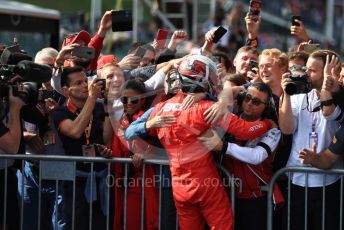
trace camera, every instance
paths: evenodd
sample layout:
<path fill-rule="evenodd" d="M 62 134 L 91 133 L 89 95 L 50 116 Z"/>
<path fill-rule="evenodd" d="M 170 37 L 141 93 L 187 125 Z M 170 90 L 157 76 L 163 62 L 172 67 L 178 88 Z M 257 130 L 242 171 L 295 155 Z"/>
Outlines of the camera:
<path fill-rule="evenodd" d="M 40 84 L 46 82 L 50 80 L 52 76 L 52 70 L 49 66 L 45 65 L 41 65 L 27 60 L 21 60 L 18 64 L 14 65 L 0 64 L 0 99 L 7 98 L 9 94 L 9 86 L 12 86 L 13 90 L 13 95 L 18 97 L 22 99 L 26 104 L 30 105 L 34 105 L 37 103 L 38 91 Z M 20 92 L 17 87 L 17 83 L 22 83 L 26 91 L 24 92 Z"/>
<path fill-rule="evenodd" d="M 301 74 L 297 75 L 291 75 L 289 78 L 293 81 L 286 85 L 286 92 L 288 95 L 301 94 L 305 94 L 311 91 L 312 87 L 309 81 L 308 82 L 307 74 Z"/>

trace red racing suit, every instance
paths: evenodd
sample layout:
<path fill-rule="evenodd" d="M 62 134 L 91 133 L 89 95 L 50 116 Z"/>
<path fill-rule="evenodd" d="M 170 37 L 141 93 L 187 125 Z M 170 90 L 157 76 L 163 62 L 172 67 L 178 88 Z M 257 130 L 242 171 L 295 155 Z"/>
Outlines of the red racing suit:
<path fill-rule="evenodd" d="M 177 95 L 170 99 L 157 105 L 150 116 L 150 119 L 157 115 L 173 115 L 177 118 L 177 122 L 171 126 L 166 128 L 150 129 L 150 135 L 157 135 L 160 141 L 166 150 L 170 161 L 173 193 L 179 219 L 179 225 L 181 229 L 203 229 L 206 221 L 211 229 L 229 230 L 233 229 L 233 217 L 230 203 L 217 171 L 216 165 L 211 153 L 196 139 L 211 127 L 205 121 L 203 113 L 213 105 L 214 101 L 204 100 L 200 101 L 187 110 L 181 110 L 181 104 L 186 96 L 182 93 L 178 93 Z M 270 128 L 271 124 L 267 121 L 249 122 L 243 120 L 232 114 L 228 114 L 227 118 L 219 123 L 220 126 L 230 133 L 242 139 L 253 139 L 263 134 Z"/>
<path fill-rule="evenodd" d="M 128 179 L 126 217 L 126 229 L 131 230 L 141 229 L 141 217 L 142 181 L 142 167 L 136 168 L 131 163 L 128 167 Z M 145 181 L 146 186 L 144 187 L 145 195 L 144 210 L 145 218 L 143 222 L 145 226 L 143 229 L 150 230 L 158 229 L 158 192 L 154 183 L 154 165 L 145 165 Z M 130 157 L 130 152 L 135 153 L 140 153 L 144 154 L 148 151 L 153 151 L 147 148 L 147 144 L 144 140 L 138 139 L 127 141 L 124 136 L 125 129 L 131 124 L 126 117 L 122 117 L 117 125 L 115 125 L 115 133 L 113 143 L 112 142 L 113 157 L 123 157 L 127 158 Z M 114 230 L 119 230 L 123 229 L 124 209 L 124 189 L 123 178 L 125 174 L 124 164 L 115 163 L 113 168 L 115 173 L 115 205 Z M 145 112 L 141 111 L 132 116 L 133 122 Z"/>

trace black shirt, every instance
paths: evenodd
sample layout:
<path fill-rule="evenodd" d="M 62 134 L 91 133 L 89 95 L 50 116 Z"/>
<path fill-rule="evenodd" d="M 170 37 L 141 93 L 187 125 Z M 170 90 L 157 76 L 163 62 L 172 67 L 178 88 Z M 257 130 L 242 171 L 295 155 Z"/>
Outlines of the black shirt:
<path fill-rule="evenodd" d="M 103 105 L 100 103 L 96 103 L 93 112 L 93 117 L 90 136 L 90 144 L 96 143 L 99 144 L 103 144 L 103 122 L 105 117 L 104 112 Z M 82 145 L 86 145 L 86 135 L 84 131 L 83 135 L 78 139 L 77 139 L 64 135 L 58 131 L 58 133 L 61 139 L 66 155 L 77 156 L 83 156 Z M 75 120 L 80 112 L 79 110 L 73 111 L 67 105 L 57 108 L 53 113 L 53 120 L 56 128 L 58 129 L 60 123 L 67 119 Z M 85 171 L 90 169 L 89 164 L 81 163 L 77 163 L 77 168 Z M 104 169 L 104 164 L 94 164 L 94 170 Z M 97 156 L 100 156 L 98 152 L 96 151 Z M 99 165 L 103 165 L 100 168 Z"/>

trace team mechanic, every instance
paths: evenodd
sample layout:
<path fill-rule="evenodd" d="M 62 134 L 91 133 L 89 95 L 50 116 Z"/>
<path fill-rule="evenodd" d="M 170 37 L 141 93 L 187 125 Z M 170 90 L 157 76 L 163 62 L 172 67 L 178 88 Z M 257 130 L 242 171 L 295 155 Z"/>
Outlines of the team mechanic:
<path fill-rule="evenodd" d="M 220 181 L 216 166 L 211 154 L 197 139 L 203 132 L 212 127 L 205 120 L 203 113 L 214 104 L 214 101 L 206 100 L 202 100 L 196 103 L 190 109 L 183 110 L 181 105 L 185 97 L 187 92 L 206 92 L 216 96 L 216 87 L 218 83 L 217 71 L 215 63 L 207 57 L 200 55 L 193 55 L 185 58 L 178 68 L 180 85 L 182 90 L 170 99 L 157 105 L 150 116 L 150 119 L 157 115 L 175 115 L 177 122 L 168 127 L 151 129 L 149 131 L 150 135 L 157 135 L 167 152 L 169 159 L 172 178 L 172 184 L 173 194 L 179 219 L 179 225 L 181 229 L 204 229 L 205 221 L 211 229 L 233 229 L 233 220 L 232 211 L 229 200 L 221 183 L 206 183 L 215 180 Z M 270 129 L 271 125 L 268 121 L 247 122 L 228 112 L 226 119 L 221 120 L 218 125 L 228 132 L 242 139 L 253 139 L 260 136 Z"/>

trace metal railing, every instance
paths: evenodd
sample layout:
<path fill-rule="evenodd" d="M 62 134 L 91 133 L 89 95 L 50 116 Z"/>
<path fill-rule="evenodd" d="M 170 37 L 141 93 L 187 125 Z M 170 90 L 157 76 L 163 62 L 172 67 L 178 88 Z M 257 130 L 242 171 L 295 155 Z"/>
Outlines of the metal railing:
<path fill-rule="evenodd" d="M 339 204 L 339 213 L 337 213 L 339 216 L 339 221 L 338 225 L 340 230 L 343 228 L 343 183 L 344 169 L 340 169 L 322 170 L 310 167 L 286 167 L 288 168 L 283 168 L 274 174 L 269 184 L 268 191 L 267 221 L 268 230 L 273 230 L 273 214 L 274 210 L 273 205 L 273 192 L 274 184 L 277 183 L 278 179 L 286 176 L 291 179 L 292 174 L 293 173 L 305 173 L 305 186 L 303 187 L 304 191 L 304 229 L 310 229 L 308 221 L 309 213 L 314 210 L 309 210 L 308 205 L 312 202 L 309 198 L 309 191 L 313 188 L 320 188 L 318 187 L 310 187 L 308 182 L 309 174 L 318 174 L 322 175 L 323 179 L 323 185 L 320 187 L 322 191 L 321 204 L 322 202 L 321 229 L 328 229 L 328 227 L 325 223 L 326 209 L 325 211 L 326 203 L 326 187 L 333 184 L 327 185 L 325 184 L 325 180 L 327 175 L 340 175 L 339 183 L 340 181 L 339 198 L 338 196 Z M 291 199 L 292 193 L 291 189 L 292 183 L 290 179 L 288 179 L 287 182 L 287 194 L 285 195 L 286 205 L 286 223 L 283 223 L 287 229 L 293 229 L 291 226 L 291 212 L 296 210 L 291 210 Z M 334 211 L 329 215 L 335 215 L 336 210 L 332 210 Z"/>
<path fill-rule="evenodd" d="M 104 163 L 106 171 L 106 176 L 112 175 L 111 170 L 113 163 L 124 164 L 124 175 L 123 179 L 124 185 L 127 185 L 129 172 L 128 171 L 129 165 L 133 163 L 131 158 L 117 158 L 107 159 L 99 157 L 90 158 L 75 156 L 54 156 L 32 155 L 0 155 L 0 161 L 5 161 L 5 174 L 4 186 L 4 190 L 7 191 L 8 160 L 19 160 L 23 164 L 20 166 L 22 174 L 21 183 L 21 187 L 22 195 L 19 201 L 20 223 L 20 229 L 24 229 L 23 222 L 25 213 L 24 206 L 24 182 L 25 162 L 39 162 L 38 166 L 38 213 L 37 217 L 38 224 L 37 229 L 44 229 L 44 226 L 41 226 L 41 221 L 42 213 L 47 210 L 41 210 L 42 181 L 49 180 L 55 187 L 55 208 L 56 214 L 54 217 L 53 229 L 58 229 L 59 224 L 57 220 L 61 220 L 58 210 L 58 196 L 60 196 L 61 181 L 72 183 L 72 194 L 73 200 L 72 204 L 68 204 L 71 208 L 72 212 L 71 223 L 71 229 L 75 228 L 75 223 L 77 216 L 75 216 L 75 207 L 76 197 L 84 194 L 76 194 L 76 182 L 78 166 L 83 163 L 89 163 L 90 170 L 90 174 L 94 175 L 98 163 Z M 145 192 L 144 188 L 145 184 L 146 170 L 146 165 L 151 164 L 157 165 L 159 169 L 158 173 L 159 179 L 163 178 L 162 171 L 163 166 L 168 164 L 168 160 L 146 159 L 142 163 L 142 185 L 141 208 L 141 229 L 144 229 L 145 213 Z M 110 197 L 110 186 L 106 186 L 106 197 L 105 201 L 106 219 L 106 229 L 111 229 L 110 225 L 112 216 L 109 215 L 110 211 Z M 236 181 L 232 179 L 228 171 L 221 166 L 217 166 L 229 180 L 230 189 L 233 210 L 234 212 L 234 200 L 235 190 L 234 186 Z M 163 181 L 160 181 L 158 189 L 159 197 L 159 214 L 158 218 L 159 230 L 163 224 L 161 214 L 162 210 L 162 191 Z M 128 186 L 124 186 L 124 202 L 123 223 L 124 229 L 126 229 L 127 213 L 126 209 L 127 205 L 127 200 Z M 8 201 L 6 191 L 4 197 L 0 197 L 0 199 L 3 199 L 4 211 L 2 218 L 2 223 L 5 227 L 7 218 L 6 209 L 11 201 Z M 83 221 L 88 221 L 88 229 L 93 229 L 92 217 L 94 213 L 92 200 L 88 207 L 89 219 Z M 94 195 L 93 187 L 90 186 L 90 198 Z M 96 181 L 92 181 L 97 177 L 90 176 L 90 185 Z M 176 229 L 178 229 L 178 219 L 176 215 Z M 107 185 L 111 184 L 106 177 Z"/>

